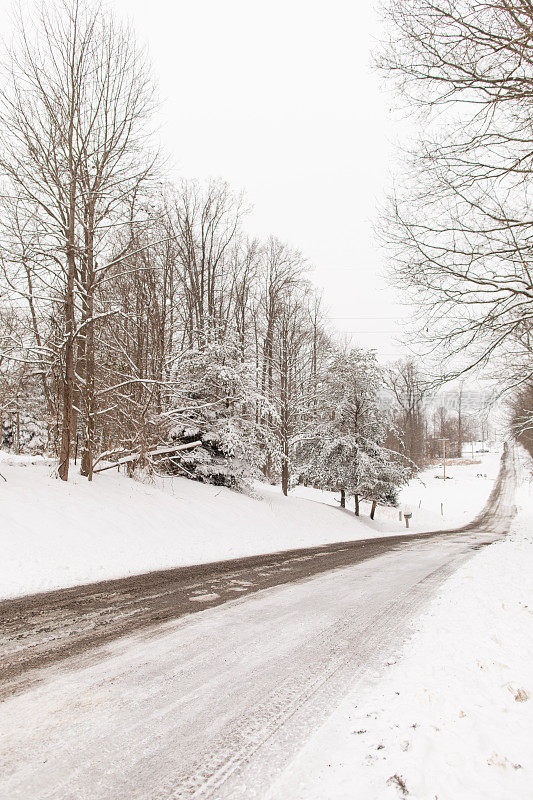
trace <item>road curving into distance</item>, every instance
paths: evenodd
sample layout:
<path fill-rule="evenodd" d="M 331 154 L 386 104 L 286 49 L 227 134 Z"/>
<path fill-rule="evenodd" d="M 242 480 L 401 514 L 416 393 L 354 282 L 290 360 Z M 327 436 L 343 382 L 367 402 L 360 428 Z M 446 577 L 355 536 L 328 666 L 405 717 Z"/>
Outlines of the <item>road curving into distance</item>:
<path fill-rule="evenodd" d="M 483 545 L 506 531 L 512 515 L 515 477 L 513 448 L 505 446 L 499 474 L 486 506 L 474 521 L 460 529 L 365 539 L 159 571 L 17 598 L 0 602 L 0 699 L 22 690 L 40 679 L 45 668 L 109 643 L 118 638 L 210 608 L 262 590 L 306 579 L 324 572 L 361 563 L 393 551 L 410 548 L 419 543 L 475 532 L 484 535 L 477 540 Z"/>
<path fill-rule="evenodd" d="M 506 534 L 512 519 L 515 477 L 513 451 L 506 447 L 499 476 L 486 507 L 474 522 L 461 530 L 402 537 L 387 537 L 147 575 L 11 601 L 2 605 L 5 635 L 3 646 L 4 700 L 0 704 L 0 800 L 249 800 L 267 800 L 270 785 L 349 689 L 377 680 L 409 632 L 412 619 L 426 605 L 444 580 L 479 548 Z"/>

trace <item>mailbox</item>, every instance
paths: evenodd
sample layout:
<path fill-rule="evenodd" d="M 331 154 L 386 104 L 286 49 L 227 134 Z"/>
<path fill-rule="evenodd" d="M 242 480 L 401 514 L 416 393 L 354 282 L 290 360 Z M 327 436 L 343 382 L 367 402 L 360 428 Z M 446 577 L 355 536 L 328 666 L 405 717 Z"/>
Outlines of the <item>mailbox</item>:
<path fill-rule="evenodd" d="M 412 516 L 412 512 L 406 512 L 405 511 L 404 516 L 406 523 L 406 527 L 409 528 L 409 520 L 410 520 Z"/>

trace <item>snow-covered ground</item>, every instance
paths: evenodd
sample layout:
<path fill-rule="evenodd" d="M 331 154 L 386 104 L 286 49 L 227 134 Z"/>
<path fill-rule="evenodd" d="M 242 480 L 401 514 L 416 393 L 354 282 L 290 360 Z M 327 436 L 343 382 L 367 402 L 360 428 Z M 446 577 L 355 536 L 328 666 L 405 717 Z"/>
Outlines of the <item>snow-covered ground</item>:
<path fill-rule="evenodd" d="M 334 800 L 382 800 L 407 797 L 418 800 L 524 800 L 533 796 L 533 495 L 530 459 L 521 453 L 521 479 L 517 499 L 519 512 L 509 537 L 483 549 L 448 579 L 425 615 L 418 619 L 413 637 L 372 682 L 354 688 L 322 728 L 317 731 L 270 792 L 267 800 Z"/>
<path fill-rule="evenodd" d="M 427 800 L 506 800 L 527 798 L 531 779 L 531 748 L 527 738 L 531 717 L 531 573 L 531 544 L 526 521 L 517 527 L 511 539 L 483 548 L 509 518 L 507 503 L 515 481 L 508 468 L 494 526 L 410 542 L 367 560 L 274 588 L 144 630 L 43 668 L 26 690 L 5 699 L 0 746 L 5 800 L 71 800 L 145 800 L 152 797 L 288 800 L 345 800 L 412 797 Z M 267 501 L 243 500 L 278 516 L 280 529 L 293 512 L 299 522 L 324 513 L 323 521 L 341 520 L 361 525 L 352 515 L 306 499 L 276 497 L 271 491 Z M 97 484 L 100 500 L 105 486 L 116 501 L 132 482 L 112 477 Z M 412 619 L 440 590 L 440 596 L 418 624 L 418 632 L 402 652 Z M 26 471 L 25 484 L 35 485 L 33 468 L 3 464 L 1 468 L 11 482 Z M 183 482 L 195 500 L 226 497 L 218 490 Z M 68 487 L 87 514 L 90 486 L 74 483 Z M 134 483 L 131 492 L 155 492 L 159 503 L 177 501 L 156 488 Z M 47 478 L 45 467 L 39 497 L 67 488 Z M 521 504 L 531 503 L 529 483 L 521 486 Z M 115 523 L 123 512 L 122 499 L 113 512 Z M 141 507 L 134 496 L 129 521 Z"/>
<path fill-rule="evenodd" d="M 262 591 L 131 633 L 27 674 L 30 683 L 20 693 L 5 698 L 0 707 L 0 799 L 9 800 L 264 800 L 273 782 L 355 683 L 375 674 L 406 639 L 412 617 L 429 602 L 448 575 L 473 554 L 481 542 L 492 541 L 493 532 L 479 530 L 414 541 L 403 547 L 393 547 L 372 558 Z M 72 632 L 90 630 L 91 620 L 80 606 L 77 619 L 69 618 Z M 55 630 L 45 610 L 34 619 L 53 640 Z M 337 800 L 336 786 L 321 786 L 317 796 L 324 800 Z M 27 637 L 26 651 L 32 661 L 32 636 Z M 294 800 L 293 791 L 281 791 L 282 800 Z M 496 528 L 506 519 L 504 507 Z M 191 581 L 190 598 L 194 598 L 195 584 Z M 9 670 L 9 645 L 5 660 Z M 357 796 L 352 785 L 350 797 Z"/>
<path fill-rule="evenodd" d="M 42 458 L 0 454 L 0 498 L 0 599 L 154 570 L 329 543 L 407 531 L 396 510 L 379 507 L 374 521 L 369 520 L 365 503 L 357 520 L 349 510 L 341 513 L 336 495 L 300 487 L 287 498 L 283 497 L 278 487 L 257 484 L 259 499 L 177 477 L 141 483 L 110 470 L 96 477 L 91 485 L 72 469 L 72 480 L 66 485 L 53 477 L 53 466 Z M 484 455 L 482 464 L 449 468 L 453 479 L 445 482 L 434 477 L 439 468 L 426 471 L 402 492 L 403 508 L 410 504 L 412 512 L 411 531 L 438 529 L 468 522 L 483 507 L 498 471 L 499 452 Z"/>

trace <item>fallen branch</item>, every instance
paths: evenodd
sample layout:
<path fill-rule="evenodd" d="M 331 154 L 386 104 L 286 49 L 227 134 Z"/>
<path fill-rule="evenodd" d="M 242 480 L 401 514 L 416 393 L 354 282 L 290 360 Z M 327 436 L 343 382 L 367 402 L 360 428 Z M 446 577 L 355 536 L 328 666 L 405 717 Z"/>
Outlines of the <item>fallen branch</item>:
<path fill-rule="evenodd" d="M 193 442 L 185 444 L 157 448 L 154 450 L 143 453 L 139 452 L 123 457 L 117 461 L 94 470 L 95 473 L 105 471 L 119 466 L 123 464 L 129 463 L 140 459 L 142 455 L 150 457 L 174 453 L 176 452 L 194 448 L 202 444 L 201 439 Z"/>

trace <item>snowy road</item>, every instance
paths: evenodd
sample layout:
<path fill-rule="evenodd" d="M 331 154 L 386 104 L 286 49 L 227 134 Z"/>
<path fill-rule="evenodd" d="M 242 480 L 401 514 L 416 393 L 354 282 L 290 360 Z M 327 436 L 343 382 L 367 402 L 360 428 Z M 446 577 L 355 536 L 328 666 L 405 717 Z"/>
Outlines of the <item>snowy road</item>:
<path fill-rule="evenodd" d="M 197 589 L 188 588 L 189 605 L 223 602 L 231 586 L 256 592 L 178 619 L 163 615 L 159 624 L 150 616 L 154 592 L 145 593 L 149 622 L 121 630 L 122 638 L 97 639 L 61 653 L 61 658 L 43 656 L 54 651 L 58 618 L 50 606 L 48 625 L 41 615 L 39 633 L 30 624 L 36 650 L 45 658 L 24 675 L 19 670 L 19 693 L 1 703 L 2 800 L 68 800 L 161 800 L 197 798 L 261 798 L 286 763 L 351 686 L 379 669 L 403 639 L 411 618 L 449 574 L 478 548 L 506 532 L 512 513 L 514 482 L 512 452 L 503 461 L 501 476 L 485 512 L 468 531 L 382 542 L 382 549 L 356 559 L 348 546 L 328 547 L 328 558 L 350 558 L 348 565 L 301 554 L 294 561 L 255 565 L 256 583 L 224 574 L 225 587 L 208 592 L 202 575 Z M 22 636 L 24 657 L 5 655 L 8 664 L 32 662 L 32 644 Z M 258 592 L 260 577 L 271 579 L 268 573 L 278 573 L 277 586 Z M 8 642 L 12 653 L 16 651 L 15 619 L 10 616 Z M 78 623 L 74 628 L 73 640 L 80 636 L 79 619 L 84 619 L 83 599 L 78 596 Z M 140 593 L 130 608 L 132 619 L 138 615 Z M 47 652 L 46 636 L 53 642 Z M 93 623 L 85 618 L 89 632 Z"/>

